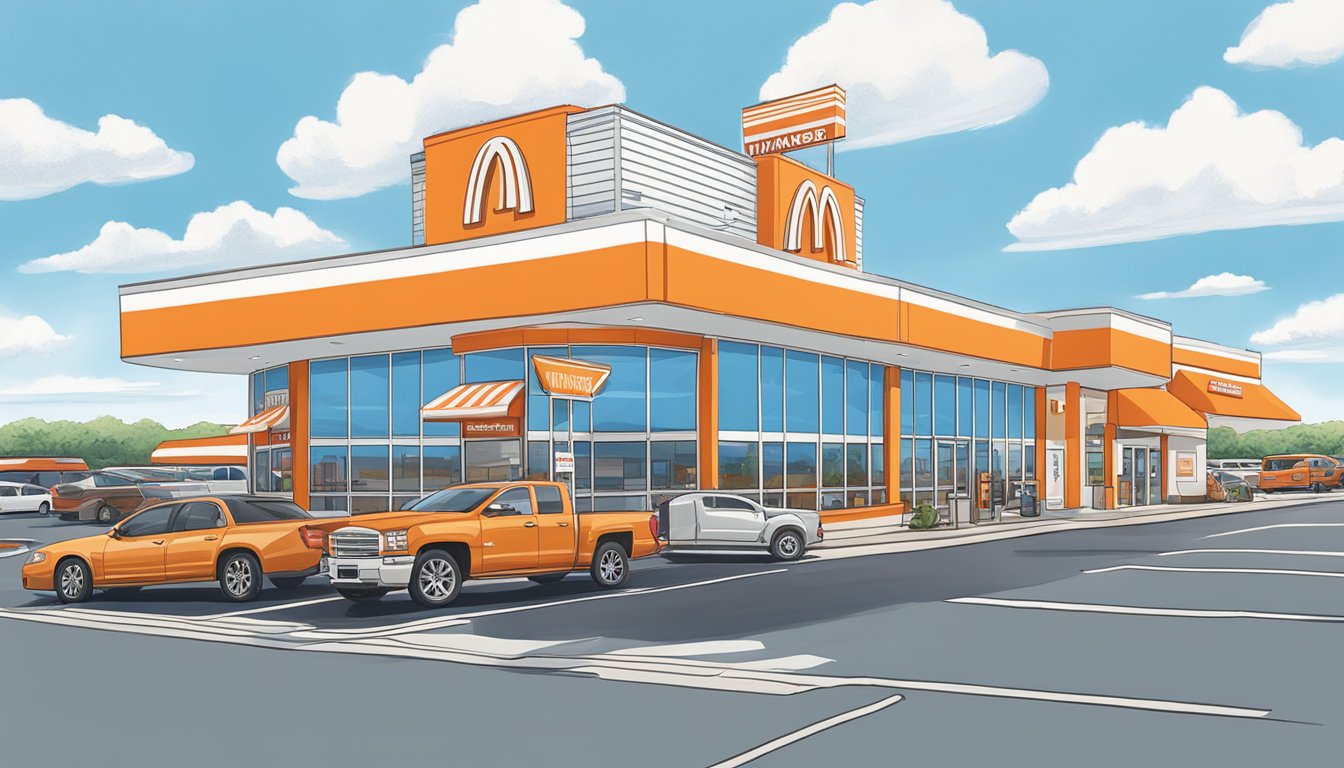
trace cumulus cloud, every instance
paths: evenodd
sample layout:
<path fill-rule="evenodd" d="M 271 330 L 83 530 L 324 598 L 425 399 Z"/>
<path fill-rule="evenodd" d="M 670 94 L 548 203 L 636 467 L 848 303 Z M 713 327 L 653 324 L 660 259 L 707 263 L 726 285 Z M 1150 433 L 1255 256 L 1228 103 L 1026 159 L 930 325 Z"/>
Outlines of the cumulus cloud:
<path fill-rule="evenodd" d="M 1344 3 L 1339 0 L 1293 0 L 1271 5 L 1252 21 L 1243 33 L 1239 44 L 1224 51 L 1224 60 L 1230 63 L 1258 67 L 1280 68 L 1325 65 L 1344 57 Z"/>
<path fill-rule="evenodd" d="M 180 174 L 193 167 L 193 154 L 172 149 L 150 129 L 112 113 L 99 118 L 97 133 L 73 126 L 45 115 L 40 106 L 26 98 L 0 99 L 0 200 L 21 200 L 42 197 L 88 182 L 106 185 L 144 181 Z"/>
<path fill-rule="evenodd" d="M 1323 342 L 1335 342 L 1344 343 L 1344 293 L 1338 293 L 1323 300 L 1308 302 L 1299 306 L 1292 315 L 1281 319 L 1268 328 L 1254 333 L 1251 337 L 1251 343 L 1269 345 L 1304 344 Z"/>
<path fill-rule="evenodd" d="M 1076 166 L 1072 183 L 1041 192 L 1006 225 L 1018 240 L 1005 251 L 1054 250 L 1150 240 L 1207 231 L 1344 220 L 1344 140 L 1330 137 L 1313 147 L 1305 146 L 1300 128 L 1281 113 L 1269 109 L 1243 115 L 1228 94 L 1211 87 L 1201 87 L 1172 114 L 1165 128 L 1134 122 L 1108 129 Z"/>
<path fill-rule="evenodd" d="M 348 245 L 342 238 L 320 227 L 299 210 L 280 206 L 273 215 L 257 210 L 246 202 L 237 201 L 212 210 L 193 215 L 181 239 L 176 239 L 160 230 L 134 227 L 126 222 L 108 221 L 95 240 L 77 250 L 28 261 L 18 268 L 25 273 L 72 271 L 87 273 L 133 273 L 204 267 L 235 267 L 310 257 Z"/>
<path fill-rule="evenodd" d="M 0 359 L 12 357 L 22 354 L 47 352 L 50 348 L 70 342 L 71 337 L 59 334 L 42 318 L 35 315 L 28 315 L 18 318 L 0 316 Z"/>
<path fill-rule="evenodd" d="M 1238 296 L 1256 293 L 1270 289 L 1263 281 L 1247 275 L 1238 275 L 1226 272 L 1199 278 L 1187 289 L 1171 292 L 1161 291 L 1142 294 L 1135 297 L 1144 300 L 1193 298 L 1213 296 Z"/>
<path fill-rule="evenodd" d="M 1323 363 L 1344 362 L 1344 349 L 1292 349 L 1267 352 L 1262 355 L 1263 359 L 1277 362 L 1300 363 Z"/>
<path fill-rule="evenodd" d="M 874 0 L 865 4 L 842 3 L 834 7 L 827 21 L 797 40 L 789 50 L 784 65 L 767 79 L 759 91 L 760 99 L 769 100 L 835 83 L 847 89 L 847 138 L 836 146 L 842 151 L 885 145 L 941 134 L 983 128 L 1008 121 L 1029 109 L 1045 96 L 1050 78 L 1041 61 L 1011 49 L 991 55 L 984 28 L 974 19 L 959 12 L 947 0 Z"/>
<path fill-rule="evenodd" d="M 131 381 L 113 377 L 72 376 L 63 374 L 45 377 L 0 388 L 0 397 L 34 397 L 139 393 L 161 387 L 157 382 Z"/>
<path fill-rule="evenodd" d="M 557 104 L 598 105 L 625 100 L 624 84 L 604 70 L 598 60 L 586 57 L 577 41 L 586 28 L 582 14 L 556 0 L 482 0 L 457 14 L 452 42 L 432 50 L 419 73 L 409 82 L 394 75 L 366 72 L 357 73 L 338 99 L 335 123 L 308 115 L 298 121 L 293 137 L 281 144 L 276 163 L 297 184 L 289 190 L 295 196 L 313 199 L 333 199 L 354 197 L 404 181 L 409 177 L 409 155 L 417 151 L 425 135 Z"/>

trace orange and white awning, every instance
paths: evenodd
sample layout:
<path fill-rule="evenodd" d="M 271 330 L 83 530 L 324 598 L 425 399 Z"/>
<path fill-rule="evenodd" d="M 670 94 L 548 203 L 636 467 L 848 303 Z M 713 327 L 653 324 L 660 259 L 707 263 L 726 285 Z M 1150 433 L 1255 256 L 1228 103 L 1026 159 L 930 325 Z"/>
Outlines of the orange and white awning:
<path fill-rule="evenodd" d="M 1168 391 L 1194 410 L 1208 415 L 1210 426 L 1264 427 L 1266 422 L 1295 423 L 1301 420 L 1300 415 L 1262 384 L 1256 381 L 1226 376 L 1221 377 L 1190 370 L 1178 370 L 1167 387 Z"/>
<path fill-rule="evenodd" d="M 1153 429 L 1159 431 L 1170 428 L 1202 430 L 1207 427 L 1206 419 L 1168 391 L 1158 389 L 1144 388 L 1140 389 L 1123 389 L 1116 392 L 1116 412 L 1113 416 L 1115 423 L 1122 427 Z"/>
<path fill-rule="evenodd" d="M 459 385 L 422 407 L 421 418 L 427 421 L 458 421 L 466 419 L 494 418 L 514 415 L 510 409 L 525 386 L 523 381 L 499 381 Z"/>
<path fill-rule="evenodd" d="M 272 430 L 289 428 L 289 405 L 278 405 L 262 411 L 230 430 L 230 434 L 252 434 Z"/>
<path fill-rule="evenodd" d="M 230 465 L 245 466 L 247 462 L 247 435 L 239 433 L 205 438 L 195 438 L 163 441 L 152 453 L 150 460 L 152 464 L 185 465 Z"/>

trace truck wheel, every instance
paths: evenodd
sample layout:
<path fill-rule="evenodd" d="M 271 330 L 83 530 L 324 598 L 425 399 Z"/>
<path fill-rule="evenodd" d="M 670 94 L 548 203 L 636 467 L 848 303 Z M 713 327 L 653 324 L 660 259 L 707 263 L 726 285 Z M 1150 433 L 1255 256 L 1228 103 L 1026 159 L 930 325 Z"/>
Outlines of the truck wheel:
<path fill-rule="evenodd" d="M 391 590 L 384 588 L 336 588 L 336 591 L 343 597 L 349 600 L 357 602 L 369 602 L 377 600 L 388 594 Z"/>
<path fill-rule="evenodd" d="M 540 574 L 529 577 L 530 580 L 538 584 L 551 584 L 560 582 L 568 575 L 567 572 L 558 573 Z"/>
<path fill-rule="evenodd" d="M 443 607 L 453 602 L 459 594 L 463 579 L 460 567 L 453 556 L 449 552 L 439 549 L 432 549 L 421 552 L 416 558 L 411 574 L 408 590 L 413 600 L 423 606 L 431 608 Z"/>
<path fill-rule="evenodd" d="M 271 577 L 271 581 L 274 586 L 281 590 L 289 590 L 294 589 L 302 585 L 306 579 L 305 575 L 296 577 Z"/>
<path fill-rule="evenodd" d="M 775 560 L 782 561 L 795 561 L 801 558 L 805 552 L 806 546 L 802 536 L 796 529 L 787 528 L 776 533 L 772 539 L 770 546 L 770 553 Z"/>
<path fill-rule="evenodd" d="M 87 601 L 92 591 L 92 581 L 90 569 L 85 562 L 77 558 L 72 557 L 61 562 L 58 566 L 55 576 L 58 598 L 63 603 L 75 603 Z"/>
<path fill-rule="evenodd" d="M 621 587 L 629 577 L 629 563 L 627 554 L 621 545 L 613 541 L 607 541 L 599 545 L 594 553 L 591 568 L 591 575 L 594 581 L 601 587 L 611 589 Z"/>
<path fill-rule="evenodd" d="M 98 509 L 96 517 L 99 523 L 111 523 L 115 521 L 116 517 L 116 513 L 114 509 L 107 505 L 103 505 Z"/>
<path fill-rule="evenodd" d="M 231 552 L 219 562 L 217 576 L 223 596 L 231 602 L 247 602 L 253 600 L 260 593 L 262 572 L 256 557 L 249 552 Z"/>

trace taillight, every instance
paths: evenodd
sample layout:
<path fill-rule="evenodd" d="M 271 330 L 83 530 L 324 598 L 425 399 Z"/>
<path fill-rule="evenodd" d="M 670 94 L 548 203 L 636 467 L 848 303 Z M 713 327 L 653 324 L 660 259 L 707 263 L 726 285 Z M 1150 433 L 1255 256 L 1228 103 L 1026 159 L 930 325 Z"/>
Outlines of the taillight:
<path fill-rule="evenodd" d="M 59 497 L 59 493 L 57 489 L 57 487 L 52 487 L 50 490 L 51 494 L 53 498 Z"/>
<path fill-rule="evenodd" d="M 298 531 L 306 547 L 313 549 L 323 549 L 326 543 L 327 533 L 325 530 L 308 526 L 301 526 Z"/>
<path fill-rule="evenodd" d="M 655 514 L 650 516 L 649 521 L 649 527 L 652 538 L 656 541 L 658 538 L 659 531 L 658 520 L 658 516 Z"/>

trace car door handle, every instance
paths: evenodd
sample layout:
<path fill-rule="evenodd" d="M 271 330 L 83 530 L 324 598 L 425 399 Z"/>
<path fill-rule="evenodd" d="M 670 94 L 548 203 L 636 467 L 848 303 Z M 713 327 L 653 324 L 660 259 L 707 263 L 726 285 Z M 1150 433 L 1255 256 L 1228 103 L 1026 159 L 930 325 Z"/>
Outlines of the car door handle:
<path fill-rule="evenodd" d="M 218 539 L 219 538 L 215 535 L 208 535 L 204 537 L 204 541 L 214 541 Z"/>
<path fill-rule="evenodd" d="M 156 545 L 162 545 L 164 542 L 164 540 L 154 540 L 152 543 Z"/>
<path fill-rule="evenodd" d="M 558 522 L 557 525 L 559 527 L 568 527 L 569 523 L 567 522 Z"/>
<path fill-rule="evenodd" d="M 536 523 L 532 521 L 527 521 L 529 522 L 525 522 L 523 527 L 526 527 L 531 528 L 536 526 Z"/>

